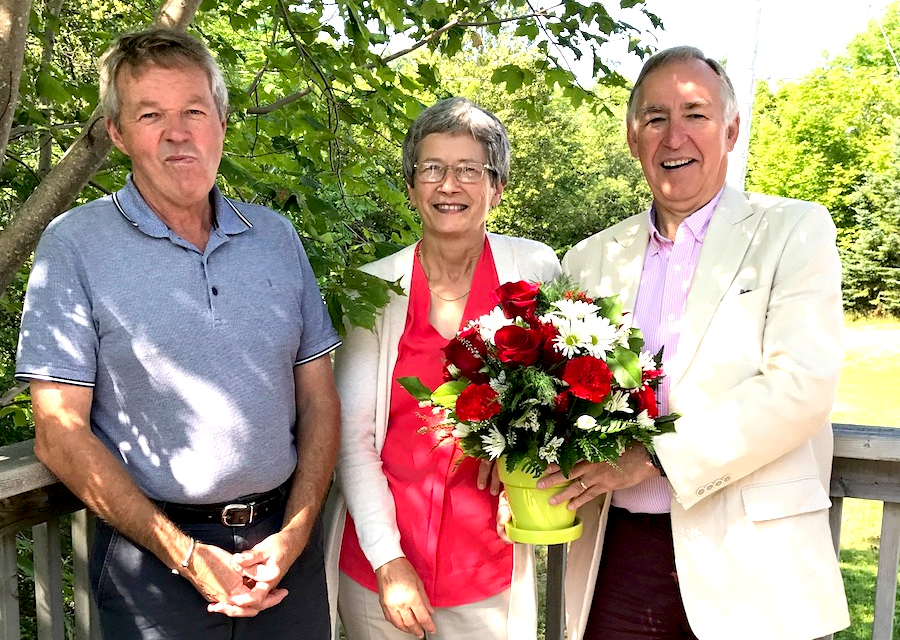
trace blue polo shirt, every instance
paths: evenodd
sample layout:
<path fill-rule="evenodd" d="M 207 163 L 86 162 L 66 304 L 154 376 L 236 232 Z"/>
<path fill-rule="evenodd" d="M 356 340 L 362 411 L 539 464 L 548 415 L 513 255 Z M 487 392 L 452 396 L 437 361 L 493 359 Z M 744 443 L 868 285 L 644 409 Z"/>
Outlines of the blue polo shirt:
<path fill-rule="evenodd" d="M 264 207 L 227 200 L 215 186 L 211 195 L 216 220 L 204 253 L 171 231 L 146 204 L 130 177 L 121 191 L 69 211 L 52 222 L 41 237 L 26 294 L 18 351 L 16 376 L 93 387 L 91 428 L 150 498 L 181 503 L 213 503 L 272 489 L 285 481 L 296 467 L 294 367 L 326 355 L 340 345 L 298 235 L 286 218 Z"/>

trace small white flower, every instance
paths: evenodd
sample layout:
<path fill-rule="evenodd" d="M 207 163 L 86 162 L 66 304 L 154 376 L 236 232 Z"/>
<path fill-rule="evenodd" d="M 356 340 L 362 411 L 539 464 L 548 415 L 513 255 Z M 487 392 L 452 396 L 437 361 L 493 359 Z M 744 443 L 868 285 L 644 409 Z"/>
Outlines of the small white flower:
<path fill-rule="evenodd" d="M 635 419 L 638 424 L 644 428 L 653 427 L 655 423 L 653 418 L 650 417 L 646 409 L 640 412 Z"/>
<path fill-rule="evenodd" d="M 632 413 L 633 411 L 628 405 L 629 394 L 623 391 L 617 391 L 612 392 L 602 407 L 609 412 L 619 412 Z"/>
<path fill-rule="evenodd" d="M 595 418 L 589 415 L 581 415 L 576 421 L 576 426 L 580 429 L 587 431 L 593 430 L 597 426 L 597 422 Z"/>
<path fill-rule="evenodd" d="M 455 365 L 451 363 L 447 363 L 447 373 L 453 378 L 457 378 L 460 373 L 460 369 Z"/>
<path fill-rule="evenodd" d="M 492 343 L 496 332 L 502 327 L 514 324 L 514 320 L 506 318 L 501 308 L 495 307 L 490 313 L 484 316 L 479 319 L 479 332 L 483 340 L 487 343 Z"/>
<path fill-rule="evenodd" d="M 506 448 L 506 442 L 503 435 L 497 428 L 492 426 L 489 431 L 481 436 L 484 451 L 488 454 L 491 460 L 499 458 Z"/>
<path fill-rule="evenodd" d="M 471 433 L 472 429 L 472 425 L 462 422 L 458 422 L 452 432 L 453 437 L 460 439 L 467 437 Z"/>
<path fill-rule="evenodd" d="M 580 300 L 562 299 L 551 303 L 558 311 L 549 313 L 560 316 L 570 320 L 581 320 L 597 313 L 600 309 L 596 305 Z"/>
<path fill-rule="evenodd" d="M 558 463 L 558 452 L 559 448 L 563 443 L 563 439 L 560 437 L 554 437 L 545 445 L 539 448 L 538 453 L 539 457 L 548 463 Z"/>
<path fill-rule="evenodd" d="M 605 360 L 606 354 L 614 349 L 617 343 L 618 333 L 616 327 L 611 324 L 608 319 L 601 317 L 594 317 L 583 321 L 583 328 L 579 330 L 580 335 L 585 335 L 586 349 L 589 354 L 595 357 Z"/>
<path fill-rule="evenodd" d="M 583 323 L 577 322 L 566 322 L 558 326 L 558 335 L 554 340 L 554 348 L 563 355 L 568 358 L 574 357 L 590 347 L 590 335 L 583 331 Z"/>
<path fill-rule="evenodd" d="M 433 403 L 429 400 L 425 400 L 423 401 L 419 401 L 418 406 L 420 408 L 428 408 L 433 406 Z"/>

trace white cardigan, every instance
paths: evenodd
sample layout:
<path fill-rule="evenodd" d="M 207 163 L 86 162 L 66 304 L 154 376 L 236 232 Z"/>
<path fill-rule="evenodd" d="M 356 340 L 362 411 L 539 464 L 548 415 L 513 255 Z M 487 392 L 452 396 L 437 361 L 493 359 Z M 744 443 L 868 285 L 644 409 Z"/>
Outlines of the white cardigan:
<path fill-rule="evenodd" d="M 374 330 L 351 328 L 335 356 L 335 372 L 337 387 L 342 400 L 342 429 L 335 484 L 328 497 L 325 508 L 326 546 L 325 553 L 333 636 L 337 638 L 337 608 L 338 562 L 347 508 L 353 515 L 361 548 L 374 569 L 402 555 L 394 501 L 383 472 L 380 454 L 385 440 L 390 404 L 390 388 L 400 340 L 405 328 L 415 244 L 392 255 L 365 266 L 362 271 L 391 282 L 399 280 L 405 296 L 390 294 L 389 302 L 376 318 Z M 525 239 L 487 234 L 500 283 L 524 280 L 547 282 L 560 275 L 560 264 L 553 250 L 541 243 Z M 536 639 L 537 622 L 533 554 L 532 546 L 516 544 L 514 554 L 513 577 L 510 600 L 509 637 L 524 640 Z"/>

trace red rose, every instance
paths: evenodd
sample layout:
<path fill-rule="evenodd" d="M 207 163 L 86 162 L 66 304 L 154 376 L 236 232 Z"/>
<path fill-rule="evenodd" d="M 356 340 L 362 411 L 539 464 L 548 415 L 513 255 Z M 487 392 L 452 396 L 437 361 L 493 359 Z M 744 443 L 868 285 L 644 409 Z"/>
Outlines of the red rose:
<path fill-rule="evenodd" d="M 482 382 L 486 380 L 486 375 L 479 373 L 487 354 L 487 347 L 477 330 L 471 327 L 462 331 L 449 342 L 443 349 L 447 362 L 455 366 L 460 370 L 461 374 L 470 380 Z"/>
<path fill-rule="evenodd" d="M 497 350 L 497 356 L 500 361 L 509 364 L 528 366 L 533 365 L 537 360 L 541 350 L 542 340 L 541 333 L 535 330 L 523 328 L 516 325 L 509 325 L 501 328 L 496 332 L 494 340 Z"/>
<path fill-rule="evenodd" d="M 541 335 L 542 342 L 541 353 L 542 362 L 546 363 L 545 369 L 549 369 L 565 360 L 565 356 L 554 347 L 554 341 L 559 335 L 558 329 L 551 323 L 546 323 L 536 320 L 531 324 Z"/>
<path fill-rule="evenodd" d="M 485 420 L 498 414 L 502 409 L 497 392 L 487 384 L 469 384 L 460 394 L 457 399 L 455 411 L 458 419 L 467 422 Z"/>
<path fill-rule="evenodd" d="M 537 283 L 531 283 L 524 281 L 518 281 L 501 284 L 491 295 L 492 301 L 498 303 L 507 318 L 512 319 L 519 317 L 527 319 L 533 318 L 538 306 L 537 296 L 541 285 Z"/>
<path fill-rule="evenodd" d="M 650 387 L 645 385 L 639 389 L 631 392 L 631 396 L 637 401 L 638 411 L 646 410 L 650 418 L 657 418 L 659 414 L 659 410 L 654 390 Z"/>
<path fill-rule="evenodd" d="M 604 361 L 592 356 L 582 356 L 571 359 L 566 365 L 562 377 L 565 382 L 569 384 L 569 390 L 574 396 L 598 403 L 603 401 L 609 394 L 611 389 L 612 373 Z"/>

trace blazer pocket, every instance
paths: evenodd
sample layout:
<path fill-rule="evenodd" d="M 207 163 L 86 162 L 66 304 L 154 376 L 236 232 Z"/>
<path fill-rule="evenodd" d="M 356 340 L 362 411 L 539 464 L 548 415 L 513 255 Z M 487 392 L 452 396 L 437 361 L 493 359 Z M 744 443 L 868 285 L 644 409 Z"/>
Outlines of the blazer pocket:
<path fill-rule="evenodd" d="M 759 485 L 748 485 L 742 489 L 742 497 L 746 514 L 750 520 L 756 522 L 767 521 L 827 509 L 831 506 L 831 500 L 817 477 L 805 477 L 789 481 Z"/>

